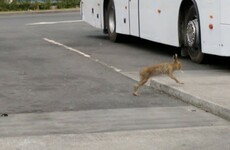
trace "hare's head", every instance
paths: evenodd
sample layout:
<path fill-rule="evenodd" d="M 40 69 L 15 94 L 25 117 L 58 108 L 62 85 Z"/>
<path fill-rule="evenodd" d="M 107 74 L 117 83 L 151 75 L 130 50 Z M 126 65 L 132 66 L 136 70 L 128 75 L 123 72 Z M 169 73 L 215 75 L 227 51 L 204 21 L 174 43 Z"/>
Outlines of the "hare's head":
<path fill-rule="evenodd" d="M 173 64 L 175 69 L 180 70 L 182 66 L 180 61 L 178 59 L 178 55 L 176 54 L 174 55 L 173 56 L 173 61 L 174 59 Z"/>

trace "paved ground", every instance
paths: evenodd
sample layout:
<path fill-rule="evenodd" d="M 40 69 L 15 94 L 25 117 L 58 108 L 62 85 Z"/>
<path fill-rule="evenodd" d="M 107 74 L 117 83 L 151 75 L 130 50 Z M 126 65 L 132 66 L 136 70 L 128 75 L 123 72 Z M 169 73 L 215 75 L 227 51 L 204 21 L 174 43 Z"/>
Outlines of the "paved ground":
<path fill-rule="evenodd" d="M 179 98 L 184 101 L 191 104 L 224 118 L 230 121 L 230 97 L 229 93 L 230 83 L 229 70 L 209 70 L 201 71 L 203 70 L 196 71 L 184 71 L 183 73 L 178 71 L 174 73 L 180 81 L 184 82 L 186 84 L 182 85 L 176 84 L 175 82 L 166 76 L 157 76 L 153 78 L 150 82 L 150 86 L 158 90 L 160 90 Z M 135 80 L 139 80 L 139 76 L 137 72 L 124 72 L 124 74 Z"/>
<path fill-rule="evenodd" d="M 204 94 L 201 90 L 210 91 L 215 95 L 216 88 L 228 82 L 227 60 L 219 63 L 200 65 L 192 63 L 187 59 L 181 59 L 185 73 L 176 72 L 176 76 L 185 82 L 184 86 L 179 86 L 166 77 L 158 77 L 150 83 L 160 90 L 146 86 L 141 89 L 141 97 L 132 97 L 132 86 L 136 81 L 129 78 L 137 79 L 138 70 L 144 66 L 155 63 L 170 61 L 172 55 L 178 50 L 174 48 L 133 38 L 126 43 L 111 43 L 106 36 L 99 31 L 80 21 L 80 13 L 66 13 L 5 15 L 0 17 L 0 31 L 4 36 L 0 36 L 0 65 L 1 69 L 0 76 L 0 112 L 10 113 L 8 117 L 0 117 L 0 143 L 1 149 L 116 149 L 186 149 L 192 150 L 197 149 L 217 149 L 230 150 L 229 138 L 230 134 L 229 121 L 190 105 L 173 96 L 170 96 L 159 90 L 171 91 L 180 89 L 186 93 Z M 219 95 L 228 97 L 223 89 Z M 224 97 L 220 100 L 224 102 Z"/>
<path fill-rule="evenodd" d="M 223 127 L 219 126 L 220 127 L 216 127 L 192 128 L 181 128 L 170 130 L 172 129 L 156 130 L 150 130 L 127 132 L 120 132 L 100 133 L 88 134 L 66 135 L 48 135 L 44 136 L 22 137 L 4 138 L 0 139 L 1 150 L 15 150 L 16 144 L 18 149 L 28 149 L 39 150 L 41 149 L 58 150 L 66 149 L 71 150 L 118 150 L 130 150 L 128 149 L 137 150 L 179 150 L 192 150 L 196 149 L 203 150 L 215 150 L 219 149 L 224 150 L 229 150 L 230 144 L 225 140 L 229 140 L 230 132 L 224 132 L 230 129 L 228 125 Z"/>
<path fill-rule="evenodd" d="M 181 87 L 174 84 L 174 85 L 170 83 L 170 81 L 160 78 L 153 80 L 151 85 L 170 94 L 178 97 L 187 102 L 210 112 L 217 115 L 222 117 L 228 120 L 230 120 L 230 97 L 228 89 L 230 88 L 230 82 L 229 71 L 223 70 L 222 71 L 218 70 L 214 71 L 187 71 L 183 74 L 181 74 L 180 79 L 187 83 L 185 85 Z"/>

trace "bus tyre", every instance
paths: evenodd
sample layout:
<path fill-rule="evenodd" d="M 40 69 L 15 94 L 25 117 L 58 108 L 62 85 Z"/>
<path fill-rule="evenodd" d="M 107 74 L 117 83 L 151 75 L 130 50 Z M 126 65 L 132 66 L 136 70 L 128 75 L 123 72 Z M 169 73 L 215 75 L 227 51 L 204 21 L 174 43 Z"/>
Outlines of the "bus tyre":
<path fill-rule="evenodd" d="M 185 29 L 184 34 L 185 48 L 186 48 L 189 55 L 192 61 L 198 63 L 202 63 L 204 59 L 204 55 L 201 50 L 201 42 L 200 29 L 198 13 L 194 5 L 192 5 L 188 10 L 185 17 Z"/>
<path fill-rule="evenodd" d="M 106 25 L 108 33 L 109 39 L 114 42 L 118 42 L 119 33 L 118 35 L 116 32 L 116 21 L 115 8 L 113 0 L 110 0 L 109 2 L 107 11 L 106 16 Z"/>

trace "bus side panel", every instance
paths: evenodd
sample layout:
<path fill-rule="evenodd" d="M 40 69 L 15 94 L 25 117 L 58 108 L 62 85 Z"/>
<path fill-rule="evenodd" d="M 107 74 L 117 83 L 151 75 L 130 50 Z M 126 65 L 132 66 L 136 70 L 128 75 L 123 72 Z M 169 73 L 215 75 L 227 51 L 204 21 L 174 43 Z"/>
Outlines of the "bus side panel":
<path fill-rule="evenodd" d="M 230 26 L 230 17 L 229 13 L 230 9 L 230 0 L 221 0 L 221 23 L 224 24 L 229 24 Z"/>
<path fill-rule="evenodd" d="M 141 0 L 139 1 L 140 5 L 140 37 L 146 39 L 157 42 L 175 46 L 179 46 L 178 29 L 178 23 L 179 9 L 181 2 L 181 0 L 173 0 L 173 4 L 171 0 Z"/>
<path fill-rule="evenodd" d="M 223 55 L 226 56 L 230 56 L 230 17 L 229 13 L 230 7 L 230 1 L 228 0 L 221 0 L 221 50 Z"/>
<path fill-rule="evenodd" d="M 103 23 L 102 25 L 103 19 L 102 13 L 101 13 L 103 9 L 100 7 L 103 7 L 101 0 L 82 0 L 81 3 L 81 7 L 82 19 L 86 22 L 95 27 L 99 28 L 103 28 Z"/>
<path fill-rule="evenodd" d="M 197 5 L 199 13 L 200 20 L 201 40 L 202 52 L 207 54 L 222 55 L 223 55 L 220 49 L 221 45 L 220 42 L 221 44 L 220 28 L 221 30 L 220 21 L 220 0 L 197 0 Z M 212 24 L 213 25 L 213 29 L 209 29 L 211 28 L 209 26 Z"/>
<path fill-rule="evenodd" d="M 222 24 L 221 27 L 221 45 L 220 43 L 221 49 L 221 56 L 230 56 L 230 36 L 229 38 L 230 34 L 230 25 L 228 25 Z"/>

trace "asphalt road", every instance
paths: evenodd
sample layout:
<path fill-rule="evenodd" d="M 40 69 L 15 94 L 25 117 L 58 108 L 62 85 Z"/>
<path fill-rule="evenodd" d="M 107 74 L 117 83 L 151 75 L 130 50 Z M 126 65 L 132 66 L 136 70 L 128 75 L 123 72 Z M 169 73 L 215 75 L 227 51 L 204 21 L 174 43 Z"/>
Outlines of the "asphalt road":
<path fill-rule="evenodd" d="M 173 47 L 163 45 L 142 40 L 135 38 L 128 38 L 126 42 L 118 43 L 113 43 L 108 40 L 107 36 L 103 34 L 101 30 L 96 29 L 81 21 L 79 12 L 62 12 L 62 13 L 2 15 L 0 17 L 0 113 L 9 113 L 8 118 L 26 117 L 30 118 L 25 127 L 31 128 L 31 124 L 37 123 L 42 120 L 50 120 L 45 117 L 48 113 L 51 122 L 47 123 L 49 127 L 44 125 L 36 130 L 22 130 L 14 123 L 7 125 L 8 122 L 1 122 L 1 125 L 14 128 L 15 132 L 1 132 L 0 136 L 31 135 L 54 133 L 74 133 L 99 132 L 151 129 L 168 128 L 209 126 L 227 124 L 222 119 L 193 107 L 171 96 L 146 86 L 142 90 L 142 96 L 138 97 L 132 96 L 132 86 L 137 82 L 128 78 L 119 72 L 131 72 L 137 71 L 142 67 L 150 64 L 168 61 L 171 61 L 173 54 L 179 50 Z M 213 62 L 203 65 L 194 64 L 187 58 L 182 58 L 183 70 L 227 69 L 228 58 L 220 63 Z M 62 120 L 66 118 L 72 126 L 67 131 L 62 128 L 56 128 L 52 131 L 48 130 L 54 125 L 52 121 Z M 19 118 L 18 122 L 21 126 L 25 120 Z M 79 132 L 80 126 L 84 127 Z M 159 116 L 163 115 L 163 119 Z M 96 126 L 91 127 L 90 124 Z"/>
<path fill-rule="evenodd" d="M 150 88 L 145 87 L 144 93 L 142 97 L 132 97 L 132 87 L 136 82 L 127 78 L 107 66 L 114 66 L 123 70 L 132 70 L 139 69 L 139 62 L 145 63 L 150 61 L 150 55 L 145 53 L 150 53 L 134 47 L 132 44 L 117 44 L 109 42 L 106 36 L 102 34 L 100 30 L 97 30 L 82 22 L 76 23 L 38 24 L 32 23 L 67 21 L 80 20 L 80 14 L 76 12 L 74 13 L 60 13 L 24 15 L 0 16 L 1 35 L 1 47 L 0 51 L 1 71 L 1 97 L 0 106 L 1 113 L 11 113 L 45 112 L 79 110 L 137 107 L 180 106 L 186 105 L 178 100 L 165 94 L 155 91 Z M 44 38 L 55 41 L 90 55 L 91 59 L 57 45 L 46 41 Z M 170 55 L 155 56 L 151 59 L 170 59 Z M 148 61 L 144 59 L 138 59 L 140 56 L 144 58 L 148 55 Z M 98 59 L 103 62 L 95 62 L 94 59 Z"/>

